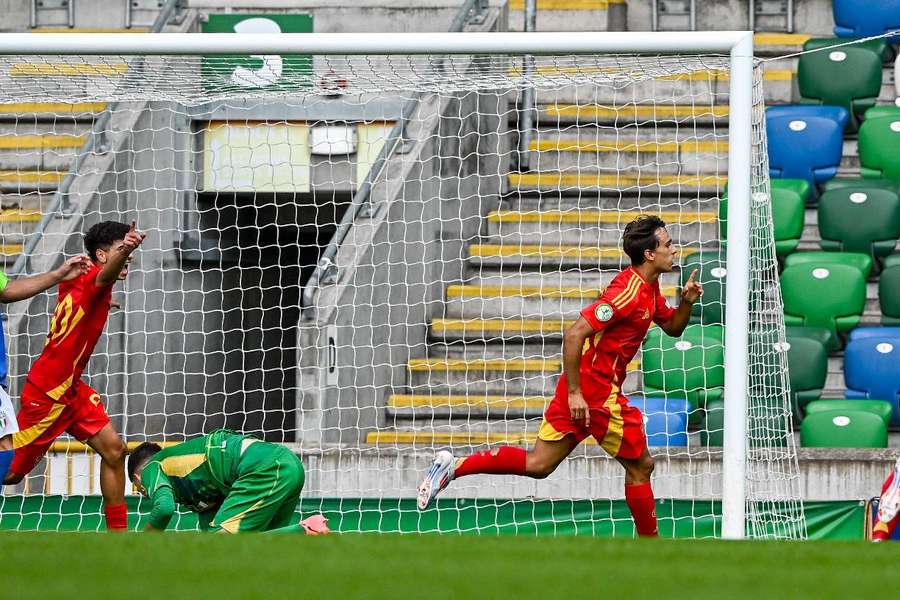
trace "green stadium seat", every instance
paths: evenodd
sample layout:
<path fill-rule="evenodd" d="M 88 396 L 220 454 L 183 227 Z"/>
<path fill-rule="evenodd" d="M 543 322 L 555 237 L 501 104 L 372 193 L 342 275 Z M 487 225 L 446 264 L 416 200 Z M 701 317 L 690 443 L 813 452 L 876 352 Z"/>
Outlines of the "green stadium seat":
<path fill-rule="evenodd" d="M 828 191 L 820 196 L 818 208 L 818 226 L 821 238 L 820 246 L 827 251 L 850 252 L 867 254 L 875 258 L 886 257 L 892 253 L 900 236 L 900 195 L 893 191 L 885 189 L 862 187 Z"/>
<path fill-rule="evenodd" d="M 802 103 L 843 106 L 849 113 L 848 129 L 855 131 L 867 110 L 874 107 L 881 91 L 882 79 L 882 59 L 886 45 L 882 39 L 846 46 L 829 51 L 809 52 L 839 44 L 846 44 L 846 40 L 834 38 L 812 38 L 803 45 L 806 53 L 799 56 L 797 80 Z"/>
<path fill-rule="evenodd" d="M 871 412 L 856 410 L 833 410 L 808 414 L 801 424 L 801 443 L 802 447 L 851 448 L 886 448 L 888 439 L 887 427 L 881 417 Z"/>
<path fill-rule="evenodd" d="M 895 253 L 885 258 L 882 265 L 886 268 L 900 265 L 900 253 Z"/>
<path fill-rule="evenodd" d="M 900 118 L 900 107 L 893 105 L 878 105 L 866 111 L 865 116 L 866 119 L 891 118 Z"/>
<path fill-rule="evenodd" d="M 792 254 L 785 259 L 785 268 L 805 264 L 816 264 L 824 266 L 831 264 L 840 264 L 854 267 L 862 273 L 866 280 L 870 276 L 873 266 L 873 261 L 871 256 L 867 254 L 850 252 L 839 252 L 816 251 L 812 252 L 801 252 Z"/>
<path fill-rule="evenodd" d="M 817 341 L 827 348 L 832 336 L 829 330 L 823 327 L 807 326 L 786 326 L 786 338 L 809 338 Z"/>
<path fill-rule="evenodd" d="M 782 259 L 796 250 L 803 232 L 805 205 L 810 195 L 810 185 L 806 180 L 798 179 L 771 179 L 771 201 L 775 243 L 777 258 Z M 727 240 L 727 195 L 720 200 L 719 211 L 720 236 L 722 240 Z"/>
<path fill-rule="evenodd" d="M 805 407 L 809 402 L 818 400 L 825 385 L 827 374 L 828 358 L 827 343 L 810 337 L 793 335 L 790 330 L 786 334 L 788 374 L 790 383 L 792 406 L 793 412 L 798 419 L 803 417 Z"/>
<path fill-rule="evenodd" d="M 717 252 L 702 252 L 693 255 L 686 259 L 682 266 L 680 274 L 680 282 L 682 287 L 694 269 L 699 269 L 698 281 L 703 287 L 704 293 L 700 301 L 693 305 L 691 321 L 695 323 L 716 324 L 724 324 L 725 275 L 726 271 L 725 257 Z"/>
<path fill-rule="evenodd" d="M 823 412 L 836 411 L 845 411 L 849 410 L 858 411 L 869 412 L 878 416 L 884 423 L 885 427 L 889 427 L 893 412 L 893 408 L 890 402 L 883 400 L 859 399 L 825 399 L 811 402 L 805 406 L 805 414 L 810 415 Z"/>
<path fill-rule="evenodd" d="M 723 445 L 724 413 L 724 401 L 720 400 L 708 402 L 705 410 L 703 423 L 700 432 L 700 442 L 702 446 L 715 446 L 720 447 Z"/>
<path fill-rule="evenodd" d="M 869 116 L 871 110 L 866 112 L 866 117 L 859 129 L 858 149 L 861 166 L 861 175 L 865 178 L 884 178 L 894 180 L 900 180 L 900 161 L 896 160 L 900 152 L 900 112 L 874 117 Z"/>
<path fill-rule="evenodd" d="M 879 296 L 880 308 L 882 315 L 881 321 L 882 325 L 891 326 L 900 325 L 900 259 L 900 255 L 895 255 L 890 257 L 886 262 L 886 266 L 880 275 L 879 280 Z"/>
<path fill-rule="evenodd" d="M 841 177 L 837 177 L 830 180 L 823 185 L 823 191 L 829 191 L 848 188 L 866 187 L 873 188 L 886 189 L 900 193 L 900 181 L 896 181 L 883 178 L 869 179 Z"/>
<path fill-rule="evenodd" d="M 786 267 L 780 278 L 784 303 L 786 325 L 809 325 L 827 328 L 832 335 L 829 345 L 830 350 L 838 349 L 840 345 L 838 334 L 844 334 L 858 325 L 865 305 L 866 295 L 866 282 L 862 272 L 857 267 L 846 264 L 820 262 L 807 262 Z"/>
<path fill-rule="evenodd" d="M 702 408 L 709 402 L 722 399 L 724 390 L 724 361 L 723 328 L 717 325 L 690 324 L 680 338 L 669 337 L 658 328 L 651 328 L 643 344 L 642 365 L 644 394 L 647 396 L 685 398 L 689 400 L 693 409 Z"/>

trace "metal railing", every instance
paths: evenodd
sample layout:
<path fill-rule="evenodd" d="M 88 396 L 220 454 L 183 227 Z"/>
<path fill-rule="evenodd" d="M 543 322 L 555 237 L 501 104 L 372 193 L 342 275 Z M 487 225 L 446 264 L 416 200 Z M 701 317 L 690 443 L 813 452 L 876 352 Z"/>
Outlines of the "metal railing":
<path fill-rule="evenodd" d="M 95 148 L 103 150 L 102 146 L 105 135 L 105 131 L 119 103 L 110 103 L 95 121 L 90 134 L 84 145 L 79 150 L 69 171 L 55 192 L 51 205 L 44 214 L 34 230 L 28 237 L 19 256 L 9 272 L 10 276 L 22 275 L 27 269 L 29 258 L 33 253 L 50 223 L 56 218 L 70 211 L 68 195 L 71 187 L 77 177 L 78 172 L 84 161 L 94 152 Z M 177 11 L 182 0 L 168 0 L 151 27 L 150 33 L 160 33 Z"/>
<path fill-rule="evenodd" d="M 316 293 L 321 285 L 336 283 L 338 266 L 335 261 L 338 252 L 352 226 L 369 201 L 373 186 L 381 175 L 390 158 L 403 140 L 405 129 L 411 117 L 419 107 L 423 94 L 418 93 L 402 105 L 399 117 L 386 139 L 385 143 L 369 171 L 367 176 L 355 193 L 334 234 L 322 254 L 301 295 L 301 307 L 304 320 L 311 320 L 316 316 L 312 310 Z M 477 23 L 483 21 L 487 7 L 487 0 L 466 0 L 451 23 L 448 32 L 461 32 L 468 23 Z"/>

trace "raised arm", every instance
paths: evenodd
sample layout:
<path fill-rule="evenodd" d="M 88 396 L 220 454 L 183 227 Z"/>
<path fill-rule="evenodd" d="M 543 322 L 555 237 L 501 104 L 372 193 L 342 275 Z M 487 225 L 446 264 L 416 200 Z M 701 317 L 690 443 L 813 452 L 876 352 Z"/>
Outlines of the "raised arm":
<path fill-rule="evenodd" d="M 79 255 L 66 260 L 59 268 L 40 274 L 26 277 L 22 277 L 9 281 L 5 287 L 0 291 L 0 303 L 10 303 L 30 298 L 54 286 L 61 282 L 73 279 L 87 273 L 90 268 L 90 259 L 85 255 Z"/>
<path fill-rule="evenodd" d="M 657 324 L 668 336 L 677 337 L 681 335 L 689 322 L 693 305 L 703 294 L 702 286 L 694 280 L 698 272 L 696 268 L 692 273 L 682 289 L 680 304 L 669 319 L 663 322 Z"/>
<path fill-rule="evenodd" d="M 97 275 L 96 282 L 97 287 L 105 287 L 114 284 L 130 256 L 140 245 L 147 236 L 136 229 L 136 222 L 132 221 L 130 229 L 123 240 L 110 249 L 108 253 L 108 259 L 101 270 Z"/>

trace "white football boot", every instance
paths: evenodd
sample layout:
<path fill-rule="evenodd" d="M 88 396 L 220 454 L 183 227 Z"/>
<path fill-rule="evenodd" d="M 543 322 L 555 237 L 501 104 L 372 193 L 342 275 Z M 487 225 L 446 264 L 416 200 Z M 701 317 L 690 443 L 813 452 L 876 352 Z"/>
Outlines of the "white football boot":
<path fill-rule="evenodd" d="M 442 490 L 446 488 L 454 476 L 455 459 L 451 453 L 447 451 L 440 451 L 436 455 L 423 480 L 417 489 L 417 505 L 420 510 L 425 510 Z"/>

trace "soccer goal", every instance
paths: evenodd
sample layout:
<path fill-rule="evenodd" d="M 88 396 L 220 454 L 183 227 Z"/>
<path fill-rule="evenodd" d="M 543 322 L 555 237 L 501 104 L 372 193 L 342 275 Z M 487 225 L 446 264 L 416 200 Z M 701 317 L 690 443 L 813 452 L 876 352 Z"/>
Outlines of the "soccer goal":
<path fill-rule="evenodd" d="M 39 136 L 37 147 L 3 145 L 4 248 L 15 273 L 40 272 L 80 249 L 80 233 L 98 220 L 134 220 L 150 235 L 114 295 L 119 304 L 85 374 L 126 441 L 179 441 L 223 426 L 291 445 L 302 455 L 308 473 L 300 510 L 325 511 L 337 530 L 515 532 L 632 535 L 631 520 L 622 504 L 622 469 L 589 439 L 546 481 L 467 477 L 424 513 L 415 509 L 415 485 L 436 449 L 465 453 L 497 444 L 532 444 L 559 374 L 562 332 L 628 262 L 619 245 L 623 227 L 639 214 L 661 215 L 679 249 L 676 269 L 659 280 L 671 305 L 693 268 L 706 290 L 683 337 L 670 340 L 654 327 L 630 368 L 624 391 L 642 409 L 655 463 L 654 485 L 662 535 L 803 538 L 805 533 L 785 361 L 786 346 L 769 196 L 761 67 L 754 63 L 752 33 L 466 33 L 388 34 L 206 34 L 0 35 L 0 109 L 16 135 Z M 62 528 L 99 522 L 96 458 L 74 440 L 61 438 L 29 478 L 2 498 L 3 528 Z M 15 399 L 49 328 L 48 298 L 8 307 L 7 331 L 12 395 Z"/>

